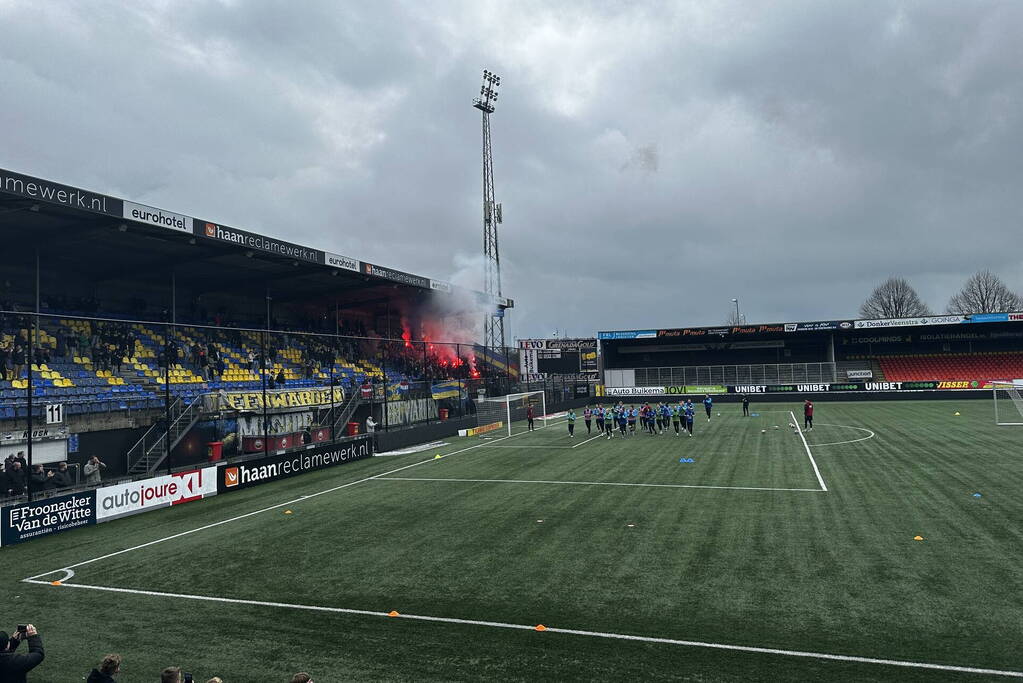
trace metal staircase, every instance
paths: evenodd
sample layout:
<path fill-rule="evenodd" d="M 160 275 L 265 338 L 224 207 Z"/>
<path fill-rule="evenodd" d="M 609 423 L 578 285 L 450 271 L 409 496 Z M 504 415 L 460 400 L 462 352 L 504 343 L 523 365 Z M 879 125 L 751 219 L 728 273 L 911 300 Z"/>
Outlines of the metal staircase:
<path fill-rule="evenodd" d="M 360 391 L 354 389 L 348 398 L 342 403 L 334 407 L 333 411 L 334 415 L 328 415 L 328 420 L 331 424 L 332 430 L 332 438 L 336 440 L 340 433 L 338 430 L 339 426 L 344 426 L 354 413 L 361 403 Z"/>
<path fill-rule="evenodd" d="M 187 406 L 179 396 L 170 406 L 170 427 L 168 431 L 161 423 L 155 423 L 144 433 L 142 437 L 127 453 L 128 474 L 133 476 L 153 473 L 164 461 L 169 450 L 173 450 L 181 440 L 185 437 L 201 416 L 202 396 L 198 396 Z M 168 438 L 171 445 L 167 448 Z"/>

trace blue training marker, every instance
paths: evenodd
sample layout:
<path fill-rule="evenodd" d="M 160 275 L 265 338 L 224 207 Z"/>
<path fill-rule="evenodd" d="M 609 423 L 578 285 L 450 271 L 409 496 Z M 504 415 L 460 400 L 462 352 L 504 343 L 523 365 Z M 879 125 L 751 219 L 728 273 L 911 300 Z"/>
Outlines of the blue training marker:
<path fill-rule="evenodd" d="M 695 461 L 691 458 L 681 458 L 678 463 L 694 463 Z"/>
<path fill-rule="evenodd" d="M 977 498 L 981 497 L 981 494 L 979 493 L 975 493 L 974 492 L 973 497 Z"/>
<path fill-rule="evenodd" d="M 750 417 L 758 417 L 761 415 L 758 413 L 751 413 Z"/>

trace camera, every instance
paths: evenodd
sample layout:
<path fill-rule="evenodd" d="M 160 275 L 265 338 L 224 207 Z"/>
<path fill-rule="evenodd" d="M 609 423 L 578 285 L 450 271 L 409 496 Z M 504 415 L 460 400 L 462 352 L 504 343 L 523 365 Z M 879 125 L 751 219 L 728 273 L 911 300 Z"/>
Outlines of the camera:
<path fill-rule="evenodd" d="M 23 624 L 18 624 L 16 628 L 18 633 L 27 633 L 27 625 Z"/>

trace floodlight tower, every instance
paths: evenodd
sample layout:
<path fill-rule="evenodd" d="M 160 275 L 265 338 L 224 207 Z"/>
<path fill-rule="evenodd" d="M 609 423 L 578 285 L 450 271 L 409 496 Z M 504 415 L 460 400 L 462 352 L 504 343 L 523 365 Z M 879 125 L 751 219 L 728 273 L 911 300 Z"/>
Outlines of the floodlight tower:
<path fill-rule="evenodd" d="M 482 112 L 483 162 L 483 241 L 485 261 L 485 291 L 492 301 L 502 296 L 498 239 L 498 227 L 502 222 L 502 206 L 495 201 L 490 122 L 489 117 L 495 110 L 496 101 L 498 97 L 497 88 L 500 84 L 500 77 L 487 70 L 483 70 L 483 81 L 479 97 L 473 100 L 473 106 Z M 503 310 L 492 309 L 484 318 L 484 347 L 492 349 L 503 348 L 505 344 Z"/>

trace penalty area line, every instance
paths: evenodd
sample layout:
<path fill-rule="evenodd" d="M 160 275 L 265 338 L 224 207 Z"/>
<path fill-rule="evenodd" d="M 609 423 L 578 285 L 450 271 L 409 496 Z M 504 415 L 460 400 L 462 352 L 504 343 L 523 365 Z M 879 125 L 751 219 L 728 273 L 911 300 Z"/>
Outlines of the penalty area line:
<path fill-rule="evenodd" d="M 379 617 L 496 628 L 543 633 L 556 633 L 586 637 L 651 643 L 686 647 L 815 659 L 864 664 L 1022 678 L 1023 672 L 905 660 L 898 660 L 828 653 L 677 639 L 545 626 L 541 631 L 539 626 L 501 622 L 345 608 L 240 599 L 101 586 L 84 584 L 60 583 L 59 588 L 73 588 L 156 597 L 285 609 Z M 32 580 L 24 580 L 30 583 L 45 585 L 54 585 L 47 582 Z"/>

